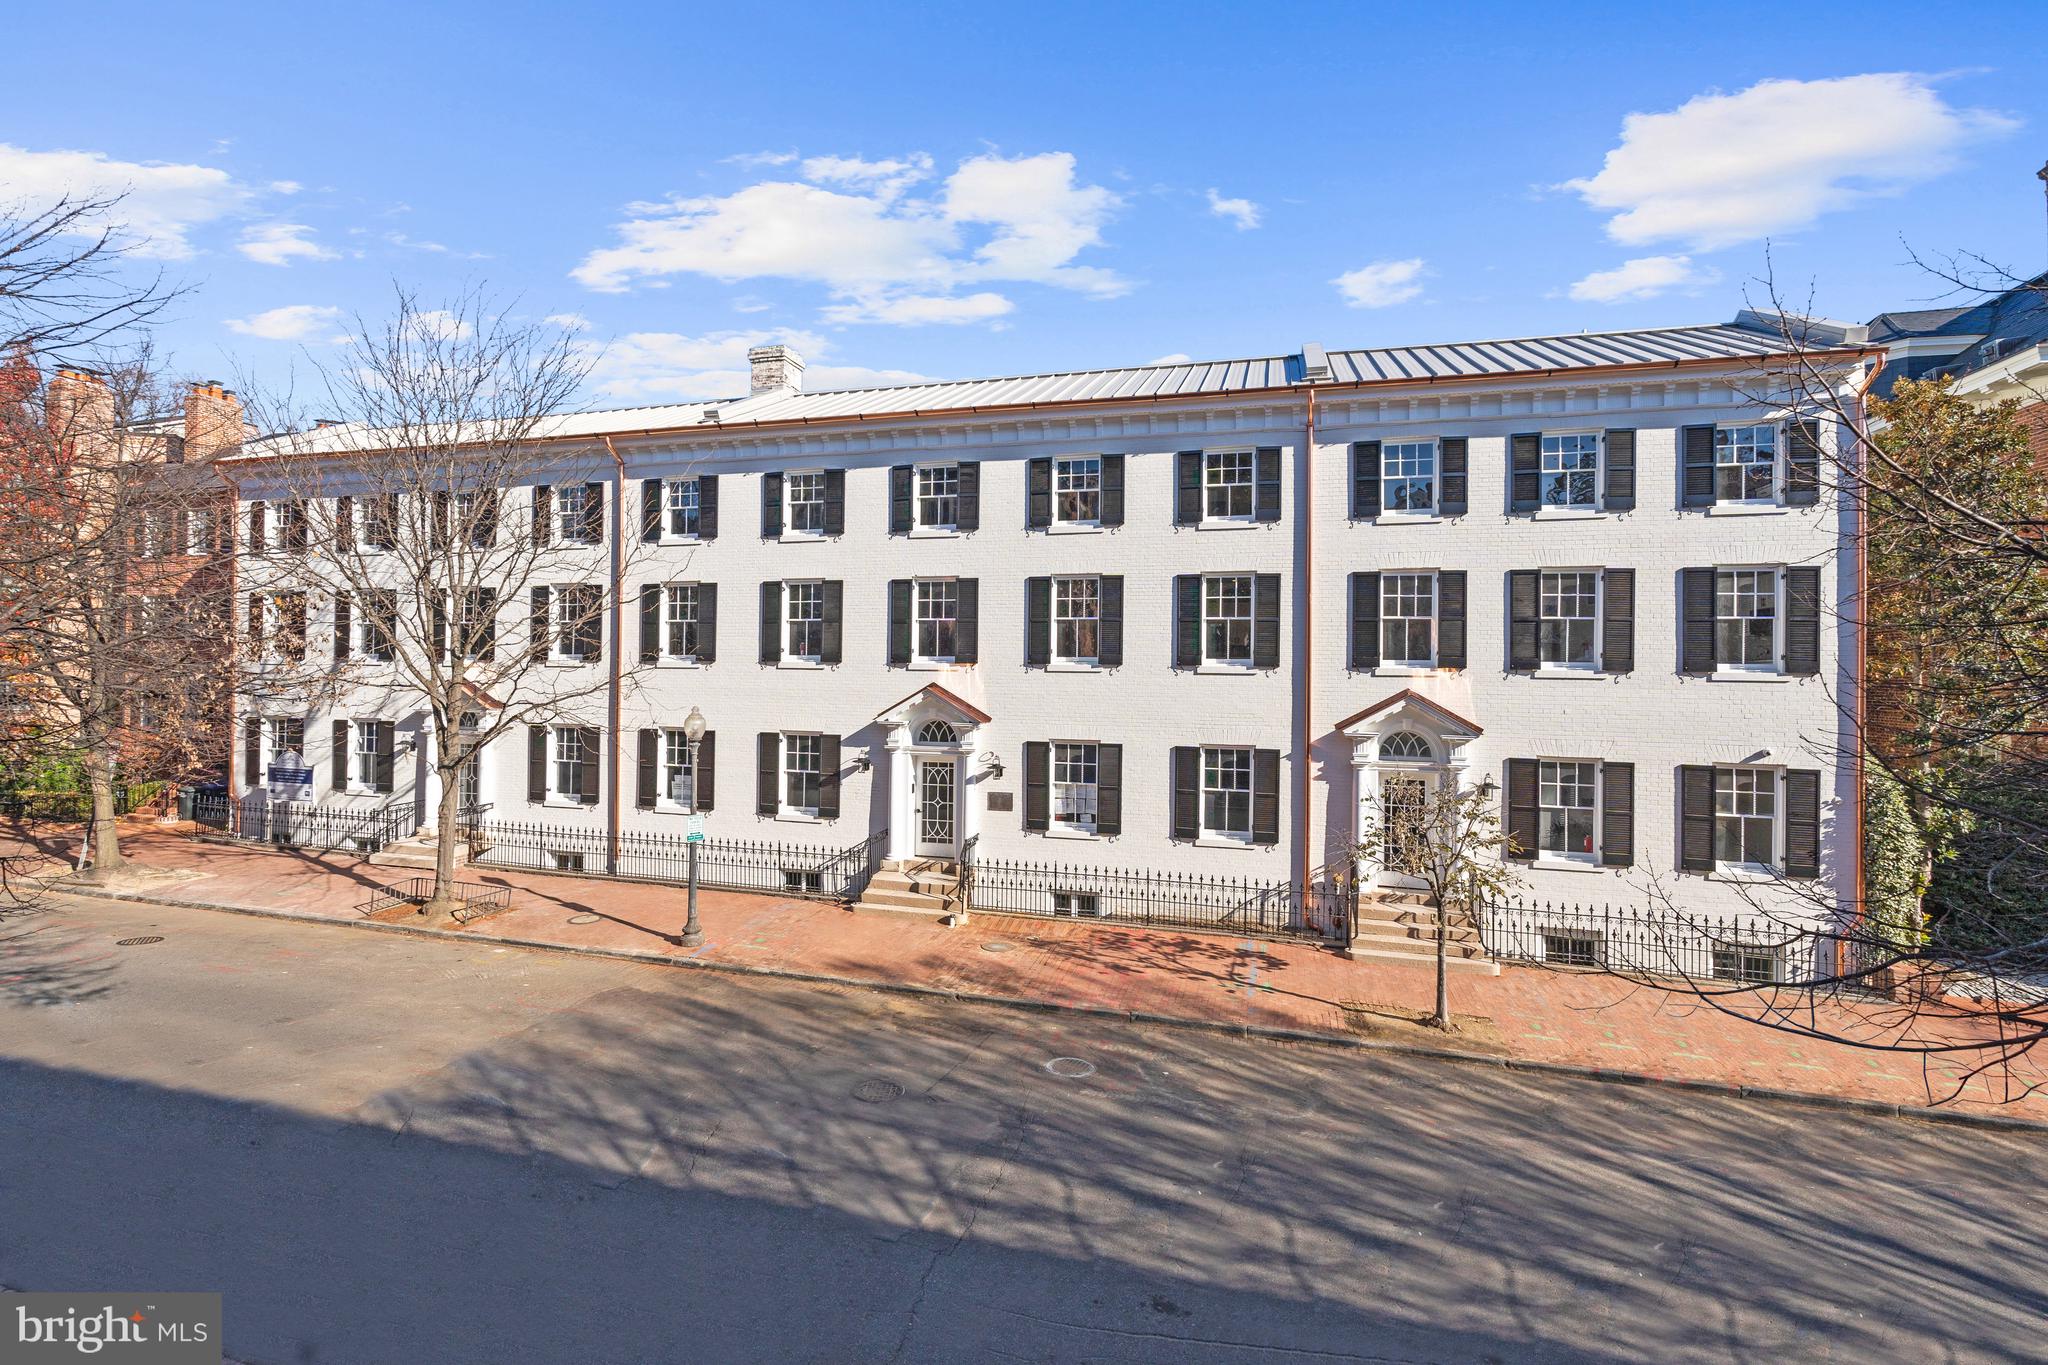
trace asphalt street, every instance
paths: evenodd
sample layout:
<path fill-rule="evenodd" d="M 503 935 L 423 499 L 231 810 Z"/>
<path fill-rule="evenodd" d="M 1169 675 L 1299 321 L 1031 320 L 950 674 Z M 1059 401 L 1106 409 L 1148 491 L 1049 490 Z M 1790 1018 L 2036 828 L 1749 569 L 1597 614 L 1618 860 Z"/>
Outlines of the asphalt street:
<path fill-rule="evenodd" d="M 1977 1361 L 2048 1358 L 2048 1143 L 2020 1136 L 1161 1029 L 227 915 L 76 900 L 0 920 L 0 1284 L 19 1289 L 221 1290 L 229 1355 L 259 1365 L 597 1362 Z"/>

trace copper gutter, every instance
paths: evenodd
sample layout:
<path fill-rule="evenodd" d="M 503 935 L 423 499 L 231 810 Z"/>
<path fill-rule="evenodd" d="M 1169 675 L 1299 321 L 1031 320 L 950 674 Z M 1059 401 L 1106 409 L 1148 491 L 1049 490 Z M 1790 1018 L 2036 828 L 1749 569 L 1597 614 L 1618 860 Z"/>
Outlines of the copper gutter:
<path fill-rule="evenodd" d="M 1304 899 L 1308 893 L 1311 870 L 1310 831 L 1313 825 L 1311 769 L 1311 717 L 1315 710 L 1312 683 L 1315 640 L 1313 608 L 1314 582 L 1314 471 L 1316 390 L 1312 382 L 1306 387 L 1306 413 L 1304 445 L 1300 455 L 1302 496 L 1300 512 L 1303 536 L 1300 606 L 1300 620 L 1295 623 L 1300 638 L 1296 733 L 1297 845 L 1296 885 Z"/>
<path fill-rule="evenodd" d="M 610 551 L 610 646 L 607 655 L 609 670 L 608 697 L 608 735 L 607 868 L 615 876 L 620 862 L 621 824 L 619 805 L 620 769 L 623 752 L 620 730 L 622 715 L 622 663 L 624 652 L 622 605 L 626 520 L 625 463 L 613 445 L 610 435 L 603 436 L 603 443 L 614 463 L 613 524 Z"/>

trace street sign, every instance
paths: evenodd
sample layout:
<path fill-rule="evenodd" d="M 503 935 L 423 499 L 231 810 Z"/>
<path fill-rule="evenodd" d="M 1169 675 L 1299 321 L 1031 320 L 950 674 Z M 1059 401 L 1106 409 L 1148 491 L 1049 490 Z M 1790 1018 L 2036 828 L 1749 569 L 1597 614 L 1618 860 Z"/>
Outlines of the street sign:
<path fill-rule="evenodd" d="M 689 816 L 686 835 L 686 842 L 693 843 L 700 843 L 705 841 L 704 825 L 701 815 L 693 814 Z"/>

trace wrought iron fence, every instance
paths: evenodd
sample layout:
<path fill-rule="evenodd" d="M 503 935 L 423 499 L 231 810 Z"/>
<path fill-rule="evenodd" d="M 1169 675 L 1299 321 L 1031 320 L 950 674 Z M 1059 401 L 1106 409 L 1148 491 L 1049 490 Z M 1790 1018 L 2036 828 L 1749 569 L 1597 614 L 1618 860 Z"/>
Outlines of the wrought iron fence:
<path fill-rule="evenodd" d="M 18 821 L 56 821 L 70 823 L 81 822 L 91 817 L 93 801 L 91 791 L 12 790 L 0 792 L 0 818 Z M 126 815 L 147 805 L 163 794 L 169 784 L 157 781 L 116 785 L 113 789 L 115 815 Z"/>
<path fill-rule="evenodd" d="M 1348 922 L 1350 894 L 1347 888 L 1325 882 L 1298 889 L 1293 883 L 1127 869 L 1108 869 L 978 858 L 963 867 L 964 894 L 971 910 L 1180 927 L 1220 932 L 1294 936 L 1337 937 Z"/>
<path fill-rule="evenodd" d="M 1481 905 L 1475 914 L 1483 947 L 1496 959 L 1750 984 L 1790 983 L 1814 980 L 1817 965 L 1825 975 L 1834 973 L 1834 937 L 1822 928 L 1747 918 L 1688 915 L 1635 908 L 1515 900 Z"/>
<path fill-rule="evenodd" d="M 239 799 L 215 792 L 195 798 L 192 809 L 195 838 L 238 840 L 325 851 L 339 849 L 373 852 L 407 837 L 417 823 L 410 803 L 390 803 L 375 807 L 364 807 L 271 801 L 259 793 Z"/>
<path fill-rule="evenodd" d="M 676 884 L 687 882 L 691 845 L 682 834 L 628 831 L 620 833 L 617 868 L 609 867 L 609 834 L 600 827 L 571 828 L 509 822 L 465 821 L 462 831 L 473 866 L 567 873 Z M 857 897 L 877 868 L 887 841 L 885 832 L 843 849 L 760 840 L 706 839 L 695 845 L 700 887 L 761 892 L 808 898 L 845 900 Z"/>

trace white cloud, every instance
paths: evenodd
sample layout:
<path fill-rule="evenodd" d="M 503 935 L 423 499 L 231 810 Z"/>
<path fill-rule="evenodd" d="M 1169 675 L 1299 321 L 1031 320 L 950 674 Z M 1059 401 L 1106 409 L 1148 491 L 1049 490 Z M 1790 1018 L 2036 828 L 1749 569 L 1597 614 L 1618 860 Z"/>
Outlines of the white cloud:
<path fill-rule="evenodd" d="M 220 169 L 193 164 L 119 161 L 99 152 L 64 150 L 39 152 L 0 142 L 0 198 L 40 208 L 63 196 L 102 198 L 123 196 L 108 217 L 134 244 L 136 254 L 163 259 L 184 259 L 195 254 L 188 235 L 193 229 L 248 209 L 256 193 Z"/>
<path fill-rule="evenodd" d="M 1927 77 L 1910 73 L 1880 73 L 1815 80 L 1767 80 L 1733 94 L 1705 93 L 1666 113 L 1630 113 L 1623 121 L 1620 145 L 1608 152 L 1599 174 L 1564 182 L 1593 208 L 1612 214 L 1605 229 L 1612 240 L 1629 245 L 1678 240 L 1699 251 L 1720 248 L 1807 226 L 1823 214 L 1904 189 L 1948 170 L 1965 143 L 2017 127 L 2013 120 L 1988 110 L 1955 108 L 1945 102 Z"/>
<path fill-rule="evenodd" d="M 1185 353 L 1171 353 L 1171 354 L 1160 356 L 1146 363 L 1151 366 L 1160 366 L 1184 364 L 1191 362 L 1191 356 Z"/>
<path fill-rule="evenodd" d="M 1241 232 L 1260 227 L 1262 210 L 1259 205 L 1245 198 L 1227 198 L 1220 195 L 1218 190 L 1212 187 L 1207 190 L 1208 207 L 1213 215 L 1230 219 Z"/>
<path fill-rule="evenodd" d="M 572 276 L 595 291 L 617 292 L 682 274 L 699 274 L 729 283 L 774 278 L 821 284 L 834 300 L 828 317 L 833 321 L 953 322 L 1001 317 L 1012 305 L 996 293 L 955 297 L 964 286 L 1002 282 L 1040 283 L 1106 298 L 1125 292 L 1130 286 L 1111 270 L 1073 263 L 1082 252 L 1101 243 L 1101 230 L 1122 201 L 1111 190 L 1076 183 L 1074 157 L 1061 152 L 1011 158 L 990 155 L 966 159 L 926 194 L 914 195 L 911 187 L 935 176 L 930 157 L 920 153 L 891 161 L 819 156 L 802 161 L 799 179 L 769 179 L 724 196 L 685 198 L 629 206 L 630 219 L 618 225 L 619 243 L 591 252 Z"/>
<path fill-rule="evenodd" d="M 1687 255 L 1664 255 L 1632 259 L 1611 270 L 1594 272 L 1573 283 L 1567 292 L 1572 300 L 1600 303 L 1610 303 L 1650 299 L 1679 288 L 1704 286 L 1719 280 L 1718 272 L 1710 268 L 1697 267 Z"/>
<path fill-rule="evenodd" d="M 473 333 L 472 325 L 448 311 L 436 309 L 423 311 L 413 315 L 413 325 L 422 337 L 434 340 L 456 340 L 468 337 Z"/>
<path fill-rule="evenodd" d="M 1398 260 L 1381 260 L 1345 273 L 1333 281 L 1349 306 L 1360 308 L 1377 308 L 1397 305 L 1415 298 L 1423 292 L 1421 279 L 1425 272 L 1425 261 L 1420 257 Z"/>
<path fill-rule="evenodd" d="M 335 260 L 339 254 L 310 240 L 314 229 L 306 225 L 280 222 L 273 222 L 249 226 L 242 233 L 236 249 L 249 260 L 272 266 L 287 266 L 295 259 L 318 260 Z"/>
<path fill-rule="evenodd" d="M 927 377 L 915 372 L 820 363 L 830 352 L 830 340 L 814 333 L 766 331 L 722 331 L 697 337 L 661 332 L 634 333 L 617 339 L 595 356 L 590 382 L 605 399 L 623 402 L 718 399 L 746 395 L 750 389 L 749 348 L 772 343 L 789 344 L 808 359 L 802 387 L 813 390 L 924 382 Z"/>
<path fill-rule="evenodd" d="M 270 182 L 269 187 L 272 192 L 282 195 L 293 195 L 299 193 L 303 188 L 302 183 L 292 180 L 277 180 Z"/>
<path fill-rule="evenodd" d="M 592 325 L 589 319 L 578 313 L 563 313 L 549 315 L 544 319 L 545 323 L 556 326 L 566 331 L 579 332 L 590 330 Z"/>
<path fill-rule="evenodd" d="M 235 333 L 260 339 L 276 341 L 292 341 L 305 340 L 314 332 L 330 325 L 342 316 L 342 310 L 337 307 L 302 304 L 274 308 L 243 319 L 226 319 L 226 326 Z"/>

